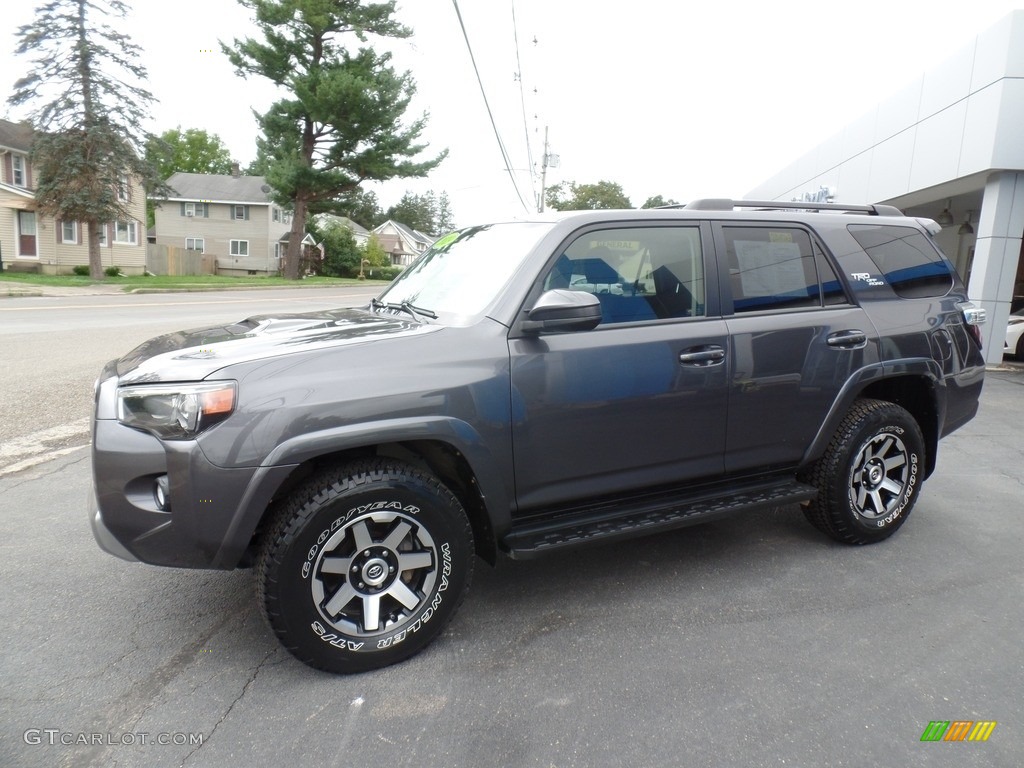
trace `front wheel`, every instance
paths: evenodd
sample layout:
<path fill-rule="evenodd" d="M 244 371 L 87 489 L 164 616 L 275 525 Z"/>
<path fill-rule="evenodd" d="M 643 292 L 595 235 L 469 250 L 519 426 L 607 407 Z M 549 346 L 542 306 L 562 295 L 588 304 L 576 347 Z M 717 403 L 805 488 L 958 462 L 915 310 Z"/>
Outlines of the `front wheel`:
<path fill-rule="evenodd" d="M 888 538 L 904 523 L 916 500 L 924 466 L 924 441 L 919 425 L 905 409 L 893 403 L 870 399 L 857 400 L 833 437 L 823 456 L 810 470 L 809 481 L 818 488 L 818 496 L 805 507 L 805 515 L 814 526 L 839 542 L 852 544 L 869 544 Z"/>
<path fill-rule="evenodd" d="M 439 480 L 411 466 L 391 461 L 375 460 L 352 464 L 318 475 L 294 492 L 277 511 L 257 561 L 257 586 L 266 618 L 287 650 L 311 667 L 338 673 L 361 672 L 392 664 L 412 656 L 439 635 L 460 604 L 469 585 L 473 562 L 473 542 L 468 520 L 457 498 Z"/>

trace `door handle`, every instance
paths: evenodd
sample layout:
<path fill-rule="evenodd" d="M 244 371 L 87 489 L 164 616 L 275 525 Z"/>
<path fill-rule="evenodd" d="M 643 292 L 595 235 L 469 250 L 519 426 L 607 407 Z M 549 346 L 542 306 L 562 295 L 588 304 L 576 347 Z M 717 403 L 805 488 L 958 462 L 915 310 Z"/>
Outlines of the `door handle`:
<path fill-rule="evenodd" d="M 851 349 L 856 349 L 866 346 L 867 340 L 867 335 L 861 330 L 852 329 L 832 333 L 827 338 L 826 344 L 834 348 Z"/>
<path fill-rule="evenodd" d="M 708 366 L 721 363 L 725 358 L 725 351 L 722 347 L 715 345 L 709 345 L 701 347 L 694 347 L 680 354 L 679 359 L 681 363 L 690 365 L 701 366 Z"/>

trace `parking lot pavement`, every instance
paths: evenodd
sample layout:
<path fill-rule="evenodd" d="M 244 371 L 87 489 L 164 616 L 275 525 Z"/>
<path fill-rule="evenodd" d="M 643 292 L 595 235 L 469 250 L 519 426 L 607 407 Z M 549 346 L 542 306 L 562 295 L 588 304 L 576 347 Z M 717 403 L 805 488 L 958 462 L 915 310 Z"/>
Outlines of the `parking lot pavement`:
<path fill-rule="evenodd" d="M 91 538 L 83 507 L 90 467 L 85 450 L 0 480 L 0 645 L 0 766 L 215 766 L 297 764 L 559 766 L 1019 766 L 1024 749 L 1023 525 L 1020 471 L 1024 457 L 1024 372 L 989 371 L 978 418 L 942 442 L 937 473 L 926 483 L 913 515 L 894 538 L 872 547 L 842 547 L 815 533 L 796 506 L 736 517 L 657 536 L 525 562 L 479 563 L 469 598 L 447 632 L 424 652 L 402 665 L 349 678 L 309 670 L 280 648 L 255 605 L 252 573 L 184 571 L 127 563 L 101 553 Z M 926 742 L 921 738 L 936 722 L 995 722 L 986 742 Z"/>

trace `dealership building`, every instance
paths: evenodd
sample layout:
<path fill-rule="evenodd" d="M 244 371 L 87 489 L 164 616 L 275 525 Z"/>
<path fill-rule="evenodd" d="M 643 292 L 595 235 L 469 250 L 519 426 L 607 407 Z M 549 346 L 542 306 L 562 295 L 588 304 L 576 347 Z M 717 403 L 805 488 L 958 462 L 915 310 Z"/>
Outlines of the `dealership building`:
<path fill-rule="evenodd" d="M 1024 302 L 1024 261 L 1021 257 L 1024 234 L 1024 10 L 1012 12 L 953 55 L 886 100 L 874 106 L 853 123 L 750 192 L 747 198 L 786 201 L 827 199 L 842 203 L 888 203 L 911 215 L 935 219 L 943 228 L 935 238 L 968 284 L 970 297 L 987 310 L 988 322 L 983 329 L 986 363 L 1000 363 L 1008 314 Z"/>

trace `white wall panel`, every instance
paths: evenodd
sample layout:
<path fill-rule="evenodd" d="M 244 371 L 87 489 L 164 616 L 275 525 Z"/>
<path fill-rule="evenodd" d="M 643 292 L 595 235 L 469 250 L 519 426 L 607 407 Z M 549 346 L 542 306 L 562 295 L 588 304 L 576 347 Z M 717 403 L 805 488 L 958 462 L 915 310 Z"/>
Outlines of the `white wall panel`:
<path fill-rule="evenodd" d="M 895 197 L 910 191 L 911 161 L 913 156 L 915 136 L 913 130 L 907 130 L 876 146 L 871 154 L 871 160 L 867 202 L 875 202 Z"/>
<path fill-rule="evenodd" d="M 915 125 L 919 118 L 922 87 L 923 87 L 923 74 L 913 82 L 878 105 L 875 132 L 875 142 L 881 142 Z"/>
<path fill-rule="evenodd" d="M 948 181 L 957 177 L 961 141 L 967 105 L 965 100 L 919 123 L 916 132 L 910 179 L 910 189 L 921 189 Z"/>
<path fill-rule="evenodd" d="M 953 53 L 949 57 L 924 75 L 919 112 L 920 118 L 923 120 L 968 96 L 970 92 L 971 76 L 974 59 L 974 42 L 972 44 Z"/>

